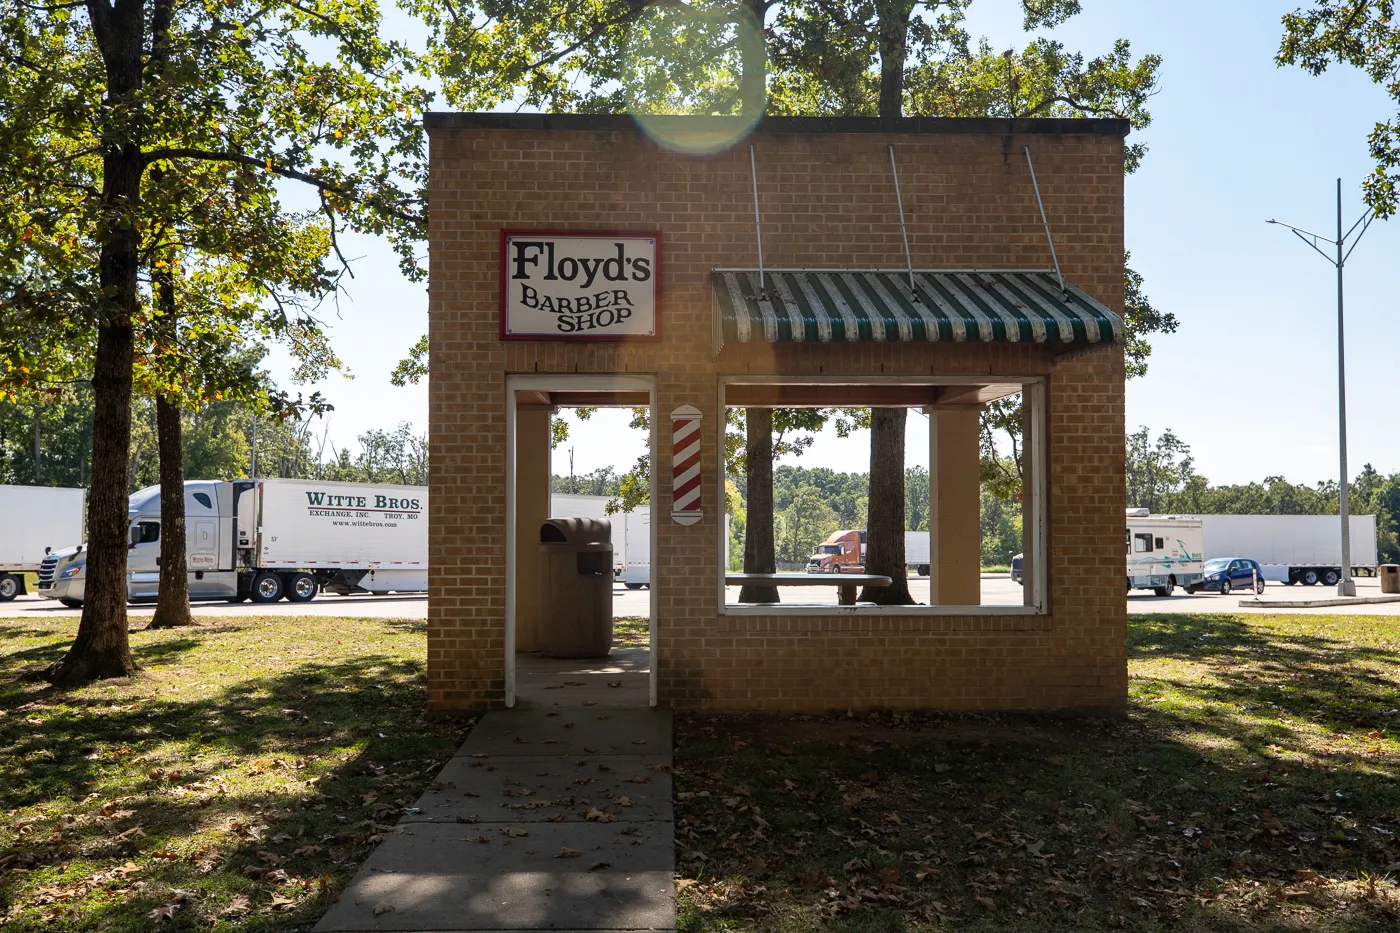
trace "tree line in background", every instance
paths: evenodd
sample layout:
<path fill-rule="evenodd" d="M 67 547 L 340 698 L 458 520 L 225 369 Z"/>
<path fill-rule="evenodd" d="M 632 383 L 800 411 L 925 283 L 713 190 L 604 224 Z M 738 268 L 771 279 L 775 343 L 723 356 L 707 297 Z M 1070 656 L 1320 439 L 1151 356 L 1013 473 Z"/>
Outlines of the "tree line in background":
<path fill-rule="evenodd" d="M 427 484 L 427 438 L 406 421 L 391 430 L 374 429 L 358 436 L 355 447 L 338 447 L 327 438 L 329 422 L 316 416 L 282 420 L 257 414 L 240 401 L 222 399 L 181 409 L 185 478 L 229 480 L 247 478 L 252 468 L 254 426 L 256 422 L 257 476 L 422 486 Z M 93 410 L 90 387 L 75 386 L 39 405 L 24 406 L 0 400 L 0 484 L 87 487 Z M 139 397 L 134 404 L 126 478 L 127 493 L 161 483 L 156 401 Z"/>
<path fill-rule="evenodd" d="M 1340 513 L 1339 488 L 1336 480 L 1321 481 L 1311 486 L 1291 483 L 1281 476 L 1268 476 L 1257 482 L 1212 486 L 1207 478 L 1197 473 L 1189 446 L 1170 430 L 1164 430 L 1154 439 L 1146 425 L 1127 436 L 1127 506 L 1148 509 L 1154 513 L 1319 515 Z M 1367 463 L 1350 485 L 1349 506 L 1352 515 L 1371 514 L 1376 515 L 1378 560 L 1389 563 L 1400 561 L 1400 471 L 1386 476 Z"/>

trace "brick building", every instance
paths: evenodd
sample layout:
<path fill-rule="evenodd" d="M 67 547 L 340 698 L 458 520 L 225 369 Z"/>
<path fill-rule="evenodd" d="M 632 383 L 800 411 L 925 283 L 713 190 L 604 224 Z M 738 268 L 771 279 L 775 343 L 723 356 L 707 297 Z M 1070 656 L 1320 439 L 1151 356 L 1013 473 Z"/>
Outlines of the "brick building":
<path fill-rule="evenodd" d="M 625 116 L 430 114 L 430 514 L 429 703 L 435 711 L 475 709 L 514 702 L 516 656 L 533 648 L 540 607 L 534 554 L 549 495 L 549 419 L 557 405 L 649 405 L 653 424 L 651 703 L 686 708 L 753 709 L 1123 707 L 1127 688 L 1122 551 L 1124 493 L 1123 176 L 1125 120 L 769 119 L 731 145 L 690 144 L 727 121 L 678 117 L 653 121 L 650 135 Z M 901 405 L 930 415 L 930 605 L 903 607 L 738 604 L 725 596 L 722 437 L 726 407 Z M 979 591 L 978 414 L 990 402 L 1019 393 L 1022 399 L 1026 594 L 1018 605 L 985 605 Z M 672 415 L 699 424 L 699 472 L 672 473 Z"/>

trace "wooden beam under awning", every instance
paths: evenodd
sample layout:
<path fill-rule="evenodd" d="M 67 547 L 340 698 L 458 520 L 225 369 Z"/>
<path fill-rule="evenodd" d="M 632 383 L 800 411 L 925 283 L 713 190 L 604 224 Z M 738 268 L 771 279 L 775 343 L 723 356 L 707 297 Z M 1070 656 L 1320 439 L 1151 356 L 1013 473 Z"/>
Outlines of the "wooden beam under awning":
<path fill-rule="evenodd" d="M 983 405 L 1021 392 L 1023 387 L 1018 383 L 1008 383 L 1006 384 L 974 385 L 946 385 L 938 387 L 936 405 L 965 405 L 974 404 Z"/>
<path fill-rule="evenodd" d="M 517 405 L 539 405 L 568 408 L 589 407 L 646 407 L 650 405 L 649 393 L 644 391 L 567 391 L 519 390 L 515 393 Z"/>
<path fill-rule="evenodd" d="M 791 408 L 868 407 L 979 407 L 987 403 L 1023 391 L 1020 384 L 925 385 L 798 383 L 751 384 L 728 384 L 725 389 L 725 405 L 732 407 L 776 407 Z"/>

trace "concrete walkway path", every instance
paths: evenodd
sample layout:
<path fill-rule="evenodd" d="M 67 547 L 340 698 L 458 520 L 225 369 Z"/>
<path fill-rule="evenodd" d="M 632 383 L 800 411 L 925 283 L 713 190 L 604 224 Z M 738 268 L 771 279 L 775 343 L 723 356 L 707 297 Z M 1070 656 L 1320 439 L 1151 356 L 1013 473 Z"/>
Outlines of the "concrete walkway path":
<path fill-rule="evenodd" d="M 314 931 L 413 931 L 437 933 L 521 930 L 584 931 L 675 930 L 672 786 L 672 719 L 668 710 L 561 708 L 493 712 L 484 716 L 429 789 L 374 852 Z"/>

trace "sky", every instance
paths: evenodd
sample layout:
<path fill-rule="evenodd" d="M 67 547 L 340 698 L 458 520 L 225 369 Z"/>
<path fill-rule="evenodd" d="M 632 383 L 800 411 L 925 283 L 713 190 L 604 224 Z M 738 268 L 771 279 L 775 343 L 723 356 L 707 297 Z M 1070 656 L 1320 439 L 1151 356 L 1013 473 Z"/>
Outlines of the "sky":
<path fill-rule="evenodd" d="M 1371 167 L 1365 138 L 1376 123 L 1394 115 L 1396 106 L 1362 74 L 1343 67 L 1318 78 L 1274 64 L 1283 16 L 1304 0 L 1083 0 L 1084 12 L 1052 33 L 1070 49 L 1093 55 L 1108 51 L 1117 38 L 1129 39 L 1135 56 L 1154 52 L 1164 58 L 1151 126 L 1129 138 L 1151 147 L 1142 166 L 1126 185 L 1126 242 L 1152 303 L 1181 321 L 1176 334 L 1154 336 L 1149 372 L 1127 387 L 1127 428 L 1170 429 L 1190 446 L 1199 472 L 1215 483 L 1246 482 L 1277 474 L 1307 484 L 1338 476 L 1336 274 L 1333 266 L 1269 217 L 1332 236 L 1336 233 L 1336 180 L 1341 177 L 1346 228 L 1363 212 L 1359 186 Z M 408 421 L 427 431 L 427 386 L 394 388 L 388 374 L 426 327 L 426 286 L 403 280 L 390 247 L 371 237 L 346 238 L 356 275 L 327 321 L 353 379 L 334 377 L 316 386 L 336 405 L 328 431 L 336 445 L 353 447 L 356 434 Z M 1395 276 L 1400 267 L 1400 220 L 1373 224 L 1345 267 L 1349 473 L 1369 462 L 1384 473 L 1400 470 L 1400 431 L 1390 430 L 1395 345 L 1400 344 Z M 625 470 L 642 450 L 642 439 L 626 428 L 626 412 L 602 412 L 573 431 L 574 470 L 581 475 L 606 464 Z M 970 31 L 1002 49 L 1027 43 L 1016 0 L 977 0 L 969 18 Z M 799 463 L 855 472 L 868 469 L 867 436 L 839 440 L 832 434 L 821 436 Z M 908 464 L 927 464 L 927 420 L 911 413 L 906 444 Z M 285 358 L 274 353 L 269 368 L 285 385 L 289 368 Z M 567 452 L 556 452 L 555 473 L 568 473 Z"/>

